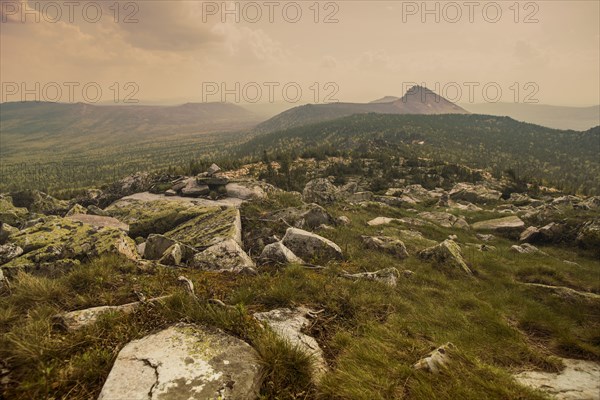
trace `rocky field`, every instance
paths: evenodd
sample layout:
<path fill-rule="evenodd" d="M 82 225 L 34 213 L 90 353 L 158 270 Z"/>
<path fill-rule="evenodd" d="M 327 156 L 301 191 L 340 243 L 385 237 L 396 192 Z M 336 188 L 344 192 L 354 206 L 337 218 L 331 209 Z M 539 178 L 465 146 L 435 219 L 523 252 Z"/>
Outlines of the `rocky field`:
<path fill-rule="evenodd" d="M 343 182 L 315 171 L 301 193 L 283 190 L 257 178 L 275 166 L 258 164 L 226 172 L 214 165 L 196 177 L 140 173 L 99 189 L 89 189 L 71 200 L 60 200 L 35 190 L 0 194 L 0 399 L 366 399 L 600 399 L 600 198 L 567 195 L 548 188 L 507 190 L 507 182 L 479 172 L 477 182 L 454 181 L 444 189 L 399 182 L 373 190 L 373 177 L 358 173 Z M 304 169 L 314 161 L 300 159 Z"/>

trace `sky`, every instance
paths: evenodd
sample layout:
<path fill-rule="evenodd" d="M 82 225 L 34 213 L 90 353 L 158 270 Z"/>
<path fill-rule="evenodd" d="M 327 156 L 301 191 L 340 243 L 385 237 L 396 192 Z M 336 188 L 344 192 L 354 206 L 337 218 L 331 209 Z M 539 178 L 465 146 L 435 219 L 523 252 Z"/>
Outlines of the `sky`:
<path fill-rule="evenodd" d="M 38 100 L 71 102 L 172 103 L 223 101 L 238 103 L 287 103 L 291 105 L 333 101 L 366 102 L 388 95 L 401 96 L 412 84 L 422 84 L 457 103 L 508 102 L 585 106 L 600 104 L 600 1 L 417 1 L 239 1 L 235 2 L 207 1 L 20 1 L 0 0 L 0 67 L 3 101 Z"/>

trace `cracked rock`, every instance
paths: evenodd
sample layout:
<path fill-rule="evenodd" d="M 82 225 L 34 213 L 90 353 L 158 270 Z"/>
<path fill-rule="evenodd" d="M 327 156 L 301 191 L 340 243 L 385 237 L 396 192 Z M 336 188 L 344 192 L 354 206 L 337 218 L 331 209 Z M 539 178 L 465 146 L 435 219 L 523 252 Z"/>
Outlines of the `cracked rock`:
<path fill-rule="evenodd" d="M 219 330 L 200 327 L 195 325 L 179 324 L 159 332 L 131 342 L 121 350 L 97 400 L 129 399 L 134 400 L 180 400 L 197 399 L 248 400 L 257 398 L 260 385 L 260 367 L 257 354 L 248 344 Z"/>

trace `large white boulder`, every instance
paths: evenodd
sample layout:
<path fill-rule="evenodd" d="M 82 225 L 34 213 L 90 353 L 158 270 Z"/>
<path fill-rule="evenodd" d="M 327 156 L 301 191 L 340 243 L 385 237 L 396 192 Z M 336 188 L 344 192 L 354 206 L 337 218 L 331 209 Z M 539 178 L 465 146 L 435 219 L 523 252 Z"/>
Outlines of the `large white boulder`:
<path fill-rule="evenodd" d="M 168 400 L 213 399 L 248 400 L 257 398 L 260 385 L 260 366 L 256 352 L 246 343 L 218 330 L 199 327 L 194 325 L 179 324 L 127 344 L 120 352 L 97 400 Z"/>

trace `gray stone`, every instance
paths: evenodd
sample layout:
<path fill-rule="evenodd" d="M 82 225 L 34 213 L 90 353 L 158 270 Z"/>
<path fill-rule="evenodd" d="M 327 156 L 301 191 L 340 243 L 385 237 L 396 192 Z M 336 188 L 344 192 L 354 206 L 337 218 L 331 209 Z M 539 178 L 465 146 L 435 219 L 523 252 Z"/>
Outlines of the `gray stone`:
<path fill-rule="evenodd" d="M 198 197 L 208 195 L 210 191 L 209 187 L 205 184 L 200 184 L 195 178 L 191 178 L 186 181 L 186 186 L 181 189 L 181 195 L 189 197 Z"/>
<path fill-rule="evenodd" d="M 427 371 L 435 374 L 439 373 L 441 369 L 445 368 L 448 364 L 450 360 L 448 351 L 456 349 L 452 343 L 446 343 L 445 345 L 441 346 L 434 350 L 425 357 L 419 360 L 413 367 L 415 369 Z"/>
<path fill-rule="evenodd" d="M 248 269 L 253 269 L 255 265 L 251 258 L 243 250 L 235 240 L 228 239 L 210 247 L 200 253 L 196 254 L 191 262 L 190 266 L 196 268 L 207 270 L 241 272 Z"/>
<path fill-rule="evenodd" d="M 423 212 L 418 214 L 419 217 L 426 220 L 434 223 L 438 225 L 446 228 L 450 228 L 469 229 L 469 225 L 463 217 L 458 217 L 452 214 L 444 212 Z"/>
<path fill-rule="evenodd" d="M 93 226 L 97 228 L 108 227 L 119 229 L 129 233 L 129 225 L 120 221 L 117 219 L 110 217 L 101 216 L 85 214 L 75 214 L 65 217 L 68 219 L 73 221 L 77 221 Z"/>
<path fill-rule="evenodd" d="M 303 191 L 303 198 L 306 203 L 315 203 L 323 205 L 334 203 L 340 199 L 341 194 L 338 188 L 327 179 L 323 178 L 320 178 L 309 181 L 306 185 Z"/>
<path fill-rule="evenodd" d="M 537 241 L 540 236 L 540 234 L 539 229 L 533 226 L 531 226 L 526 229 L 520 234 L 519 241 L 523 243 L 533 243 Z"/>
<path fill-rule="evenodd" d="M 217 165 L 214 163 L 207 169 L 206 173 L 210 176 L 212 176 L 217 173 L 221 171 L 221 168 Z"/>
<path fill-rule="evenodd" d="M 4 264 L 18 257 L 23 254 L 23 249 L 15 244 L 13 243 L 8 243 L 0 246 L 0 265 Z"/>
<path fill-rule="evenodd" d="M 526 371 L 514 375 L 517 381 L 523 385 L 546 392 L 554 398 L 561 400 L 600 400 L 600 366 L 597 362 L 571 359 L 561 359 L 566 368 L 559 372 Z"/>
<path fill-rule="evenodd" d="M 460 246 L 452 240 L 446 240 L 430 248 L 425 249 L 418 253 L 418 256 L 423 259 L 431 260 L 439 264 L 444 264 L 461 269 L 470 275 L 472 272 L 464 260 Z"/>
<path fill-rule="evenodd" d="M 512 237 L 519 237 L 521 232 L 525 229 L 525 223 L 517 216 L 510 216 L 506 217 L 483 221 L 477 222 L 472 225 L 472 228 L 479 231 L 490 231 L 495 232 L 499 234 L 503 234 Z"/>
<path fill-rule="evenodd" d="M 131 342 L 121 350 L 103 387 L 98 400 L 114 400 L 119 399 L 138 400 L 174 400 L 207 399 L 249 400 L 257 398 L 261 382 L 261 369 L 257 354 L 248 344 L 221 331 L 192 325 L 179 324 L 159 332 Z"/>
<path fill-rule="evenodd" d="M 511 246 L 510 250 L 517 253 L 522 254 L 537 254 L 535 253 L 545 254 L 545 253 L 541 251 L 536 247 L 528 243 L 524 243 L 520 245 L 515 245 Z"/>
<path fill-rule="evenodd" d="M 497 201 L 501 198 L 501 192 L 490 189 L 482 185 L 476 185 L 468 183 L 457 183 L 449 193 L 449 198 L 456 201 L 461 200 L 477 204 L 482 204 Z"/>
<path fill-rule="evenodd" d="M 348 225 L 351 223 L 350 219 L 346 216 L 340 216 L 335 219 L 335 223 L 338 225 L 345 226 L 343 225 Z"/>
<path fill-rule="evenodd" d="M 323 257 L 327 259 L 340 259 L 343 257 L 342 252 L 339 246 L 331 241 L 325 238 L 310 232 L 295 228 L 288 228 L 282 242 L 288 248 L 295 254 L 305 260 L 310 260 L 316 257 Z"/>
<path fill-rule="evenodd" d="M 236 198 L 244 200 L 261 199 L 268 197 L 263 189 L 259 185 L 254 185 L 250 182 L 241 182 L 239 183 L 228 183 L 225 187 L 228 197 Z"/>
<path fill-rule="evenodd" d="M 578 244 L 583 247 L 591 249 L 594 249 L 598 252 L 600 252 L 600 220 L 593 220 L 587 222 L 583 224 L 578 233 L 576 239 Z"/>
<path fill-rule="evenodd" d="M 266 260 L 272 261 L 285 264 L 292 263 L 296 263 L 300 264 L 304 261 L 298 257 L 289 249 L 281 242 L 276 242 L 265 246 L 260 256 L 261 259 Z"/>
<path fill-rule="evenodd" d="M 170 197 L 177 196 L 177 192 L 175 190 L 169 189 L 170 190 L 166 190 L 164 194 L 166 195 L 164 196 Z"/>
<path fill-rule="evenodd" d="M 341 276 L 348 279 L 357 280 L 367 280 L 379 282 L 391 287 L 395 287 L 397 284 L 397 280 L 399 276 L 399 271 L 395 268 L 392 267 L 372 272 L 368 272 L 352 274 L 344 274 Z M 412 275 L 412 271 L 407 270 L 403 272 L 404 276 L 408 277 Z"/>

